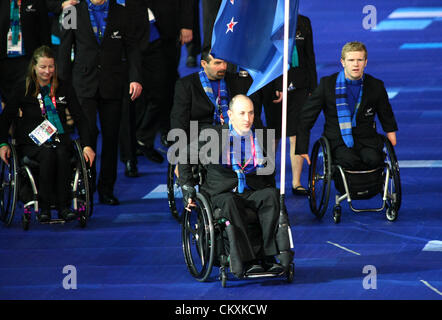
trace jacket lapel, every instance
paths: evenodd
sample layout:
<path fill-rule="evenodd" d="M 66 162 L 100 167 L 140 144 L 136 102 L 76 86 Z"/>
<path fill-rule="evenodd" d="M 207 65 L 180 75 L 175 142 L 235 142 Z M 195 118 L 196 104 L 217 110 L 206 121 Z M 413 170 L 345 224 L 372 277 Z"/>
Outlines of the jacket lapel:
<path fill-rule="evenodd" d="M 114 3 L 115 2 L 107 0 L 109 1 L 109 5 L 108 14 L 106 21 L 106 27 L 104 35 L 102 40 L 100 46 L 103 46 L 104 42 L 109 38 L 112 28 L 111 27 L 113 21 L 114 15 Z"/>
<path fill-rule="evenodd" d="M 201 95 L 205 97 L 205 98 L 210 104 L 214 108 L 216 107 L 212 102 L 204 90 L 204 89 L 201 82 L 199 75 L 199 70 L 196 74 L 196 78 L 195 81 L 197 82 L 197 86 L 199 90 Z M 210 80 L 209 81 L 210 83 Z"/>
<path fill-rule="evenodd" d="M 363 108 L 364 110 L 368 102 L 368 92 L 370 92 L 370 83 L 369 83 L 367 75 L 364 76 L 363 86 L 363 90 L 362 94 L 361 103 L 358 110 L 356 117 L 357 120 L 360 116 L 361 116 Z"/>
<path fill-rule="evenodd" d="M 85 26 L 88 31 L 87 32 L 92 41 L 98 46 L 99 45 L 94 32 L 93 29 L 90 18 L 90 15 L 87 2 L 86 1 L 82 1 L 79 5 L 79 9 L 83 11 L 84 23 Z"/>

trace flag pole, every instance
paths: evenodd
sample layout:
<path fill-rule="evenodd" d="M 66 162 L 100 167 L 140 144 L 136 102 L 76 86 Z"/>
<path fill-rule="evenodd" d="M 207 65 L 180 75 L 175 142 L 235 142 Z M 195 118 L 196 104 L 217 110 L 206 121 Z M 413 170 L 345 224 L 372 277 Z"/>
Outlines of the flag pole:
<path fill-rule="evenodd" d="M 281 160 L 280 183 L 280 207 L 279 228 L 276 237 L 277 244 L 281 252 L 279 257 L 283 265 L 287 265 L 292 259 L 292 256 L 289 252 L 289 248 L 293 248 L 293 240 L 289 222 L 288 215 L 285 204 L 285 177 L 286 143 L 286 130 L 287 98 L 288 69 L 289 33 L 289 0 L 285 0 L 284 19 L 284 35 L 283 70 L 283 88 L 282 111 L 281 140 Z"/>
<path fill-rule="evenodd" d="M 286 153 L 286 133 L 287 111 L 287 95 L 288 73 L 288 55 L 289 47 L 288 49 L 289 39 L 289 0 L 285 0 L 284 19 L 284 39 L 283 62 L 283 82 L 282 86 L 283 90 L 282 107 L 282 114 L 281 137 L 281 160 L 280 181 L 280 185 L 281 195 L 285 195 L 285 187 Z"/>

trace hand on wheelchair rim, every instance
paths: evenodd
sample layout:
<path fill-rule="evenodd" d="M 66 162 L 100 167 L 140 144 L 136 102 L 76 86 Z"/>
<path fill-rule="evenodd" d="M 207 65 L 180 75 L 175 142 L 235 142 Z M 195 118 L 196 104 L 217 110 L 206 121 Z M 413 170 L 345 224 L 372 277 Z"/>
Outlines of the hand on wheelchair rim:
<path fill-rule="evenodd" d="M 186 210 L 190 212 L 191 210 L 192 212 L 192 208 L 196 207 L 196 205 L 195 201 L 191 198 L 189 198 L 188 201 L 188 203 L 186 207 L 185 208 Z"/>

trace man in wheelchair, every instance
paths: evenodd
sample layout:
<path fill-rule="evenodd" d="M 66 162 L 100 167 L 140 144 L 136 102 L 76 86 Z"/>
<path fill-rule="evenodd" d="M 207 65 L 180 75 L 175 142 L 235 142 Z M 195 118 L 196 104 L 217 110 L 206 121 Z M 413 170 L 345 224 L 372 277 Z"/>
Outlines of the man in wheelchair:
<path fill-rule="evenodd" d="M 280 253 L 276 237 L 280 212 L 279 193 L 275 186 L 274 169 L 270 174 L 262 175 L 259 170 L 264 167 L 265 144 L 257 139 L 256 131 L 252 126 L 254 119 L 253 103 L 246 95 L 237 95 L 230 102 L 228 111 L 229 121 L 223 124 L 212 128 L 216 131 L 220 139 L 215 151 L 219 152 L 216 157 L 222 161 L 205 165 L 205 178 L 199 190 L 209 196 L 213 209 L 217 208 L 221 209 L 221 216 L 228 220 L 235 231 L 235 243 L 237 256 L 232 256 L 232 249 L 230 253 L 230 259 L 240 263 L 243 267 L 242 272 L 237 272 L 237 276 L 267 273 L 281 274 L 286 269 L 273 258 Z M 185 164 L 179 164 L 179 178 L 183 194 L 183 199 L 186 210 L 191 211 L 196 205 L 196 191 L 194 187 L 191 165 Z M 254 251 L 247 227 L 246 208 L 250 208 L 256 213 L 262 234 L 260 255 Z M 289 249 L 290 263 L 293 256 Z M 200 152 L 200 161 L 205 163 Z"/>
<path fill-rule="evenodd" d="M 310 131 L 321 111 L 324 111 L 325 121 L 323 135 L 329 140 L 333 163 L 338 164 L 349 170 L 367 170 L 376 168 L 383 165 L 385 157 L 382 150 L 384 144 L 376 129 L 375 115 L 377 115 L 383 129 L 392 145 L 396 146 L 396 132 L 398 128 L 383 82 L 368 74 L 364 74 L 364 70 L 367 64 L 367 50 L 364 44 L 360 42 L 349 42 L 342 47 L 341 57 L 342 71 L 322 78 L 319 85 L 304 105 L 298 119 L 299 123 L 296 153 L 301 155 L 310 164 L 308 153 Z"/>

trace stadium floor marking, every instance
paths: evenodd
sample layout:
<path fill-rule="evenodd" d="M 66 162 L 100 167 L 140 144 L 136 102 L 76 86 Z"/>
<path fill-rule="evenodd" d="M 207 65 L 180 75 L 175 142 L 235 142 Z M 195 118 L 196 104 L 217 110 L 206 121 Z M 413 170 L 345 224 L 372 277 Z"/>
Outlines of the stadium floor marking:
<path fill-rule="evenodd" d="M 428 42 L 426 43 L 405 43 L 400 46 L 400 49 L 441 49 L 442 47 L 442 42 Z"/>
<path fill-rule="evenodd" d="M 438 240 L 431 240 L 433 241 L 429 241 L 422 250 L 423 251 L 441 252 L 442 252 L 442 241 Z"/>
<path fill-rule="evenodd" d="M 414 18 L 437 18 L 442 17 L 442 7 L 405 7 L 403 8 L 399 8 L 392 12 L 388 17 L 389 19 Z"/>
<path fill-rule="evenodd" d="M 442 296 L 442 292 L 441 292 L 437 289 L 431 285 L 426 281 L 424 280 L 420 280 L 421 282 L 433 291 L 437 293 L 438 295 Z"/>
<path fill-rule="evenodd" d="M 433 19 L 395 19 L 393 20 L 385 20 L 380 22 L 375 28 L 371 29 L 371 31 L 378 32 L 378 31 L 407 30 L 422 30 L 428 27 L 433 21 Z"/>
<path fill-rule="evenodd" d="M 337 247 L 341 249 L 356 255 L 359 255 L 360 257 L 361 254 L 355 251 L 351 250 L 336 243 L 330 242 L 332 241 L 328 241 L 326 242 Z"/>

